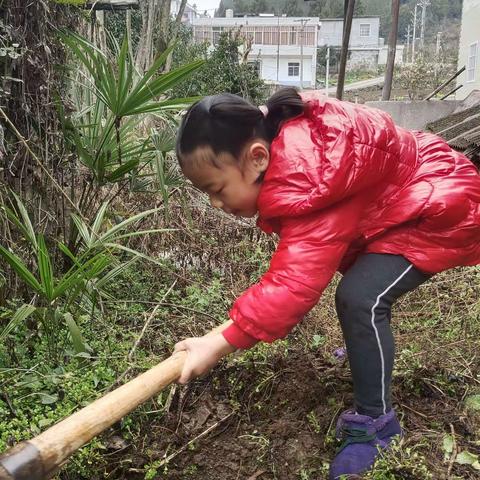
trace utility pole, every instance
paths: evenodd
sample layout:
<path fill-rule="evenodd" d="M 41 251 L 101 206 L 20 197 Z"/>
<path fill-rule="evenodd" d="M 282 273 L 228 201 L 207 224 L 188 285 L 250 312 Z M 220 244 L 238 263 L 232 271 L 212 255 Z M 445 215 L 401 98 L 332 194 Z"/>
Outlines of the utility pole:
<path fill-rule="evenodd" d="M 417 10 L 418 4 L 415 4 L 414 15 L 413 26 L 413 30 L 412 49 L 412 55 L 411 59 L 413 64 L 415 61 L 415 55 L 416 35 L 417 15 Z"/>
<path fill-rule="evenodd" d="M 442 32 L 437 32 L 436 47 L 436 57 L 438 61 L 439 55 L 440 57 L 441 42 L 441 38 Z"/>
<path fill-rule="evenodd" d="M 331 47 L 327 46 L 326 59 L 326 68 L 325 87 L 325 92 L 326 96 L 329 96 L 329 77 L 330 57 L 330 48 Z"/>
<path fill-rule="evenodd" d="M 280 14 L 278 11 L 277 22 L 277 48 L 276 69 L 276 79 L 277 87 L 275 88 L 278 88 L 279 82 L 279 71 L 280 45 Z"/>
<path fill-rule="evenodd" d="M 426 7 L 430 5 L 430 1 L 428 0 L 421 0 L 420 3 L 421 8 L 422 6 L 421 25 L 421 32 L 420 36 L 421 42 L 421 48 L 423 52 L 424 46 L 424 32 L 425 28 L 426 12 Z"/>
<path fill-rule="evenodd" d="M 301 24 L 300 33 L 299 31 L 300 37 L 300 54 L 301 58 L 300 67 L 300 89 L 303 89 L 304 67 L 304 60 L 303 56 L 304 46 L 304 32 L 305 26 L 309 19 L 305 19 L 303 18 L 298 20 L 293 20 L 296 22 L 300 22 Z"/>
<path fill-rule="evenodd" d="M 303 50 L 304 42 L 303 35 L 304 29 L 304 25 L 303 21 L 302 21 L 300 33 L 300 43 L 301 41 L 300 50 L 301 61 L 300 70 L 300 89 L 303 90 L 303 89 L 304 66 Z"/>
<path fill-rule="evenodd" d="M 408 24 L 407 27 L 407 32 L 406 39 L 407 43 L 406 54 L 406 60 L 407 64 L 409 60 L 410 46 L 410 24 Z"/>
<path fill-rule="evenodd" d="M 315 90 L 317 89 L 317 80 L 318 58 L 318 52 L 319 36 L 321 29 L 322 25 L 321 22 L 320 22 L 315 25 L 314 46 L 314 61 L 312 65 L 312 69 L 313 81 L 312 83 Z"/>
<path fill-rule="evenodd" d="M 392 21 L 388 44 L 388 53 L 384 84 L 382 94 L 382 101 L 390 100 L 395 60 L 398 28 L 399 12 L 399 0 L 392 0 L 391 7 Z"/>
<path fill-rule="evenodd" d="M 337 99 L 341 100 L 343 96 L 344 83 L 345 79 L 345 73 L 348 54 L 348 49 L 352 22 L 355 3 L 355 0 L 344 0 L 344 24 L 343 33 L 341 54 L 336 95 Z"/>

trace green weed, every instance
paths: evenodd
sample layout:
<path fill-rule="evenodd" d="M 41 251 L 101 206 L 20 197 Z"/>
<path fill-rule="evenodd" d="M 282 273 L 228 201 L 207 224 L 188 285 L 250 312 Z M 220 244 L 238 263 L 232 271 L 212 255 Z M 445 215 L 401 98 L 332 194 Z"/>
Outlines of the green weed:
<path fill-rule="evenodd" d="M 404 440 L 399 441 L 394 441 L 390 450 L 382 453 L 374 465 L 373 469 L 365 474 L 363 478 L 366 480 L 396 480 L 400 478 L 407 480 L 429 480 L 434 478 L 430 470 L 426 458 L 420 451 L 422 444 L 417 444 L 410 446 L 406 446 Z"/>

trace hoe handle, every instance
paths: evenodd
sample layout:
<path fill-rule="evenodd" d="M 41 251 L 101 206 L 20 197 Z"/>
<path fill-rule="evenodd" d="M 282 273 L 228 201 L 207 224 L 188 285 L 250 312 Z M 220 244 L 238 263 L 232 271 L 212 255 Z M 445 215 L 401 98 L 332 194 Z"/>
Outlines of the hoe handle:
<path fill-rule="evenodd" d="M 44 432 L 30 440 L 19 444 L 3 454 L 0 458 L 0 480 L 42 480 L 50 478 L 55 474 L 66 459 L 79 448 L 166 387 L 179 378 L 187 355 L 187 352 L 178 352 L 154 367 L 56 424 Z M 209 334 L 219 333 L 231 323 L 227 322 L 213 330 Z"/>

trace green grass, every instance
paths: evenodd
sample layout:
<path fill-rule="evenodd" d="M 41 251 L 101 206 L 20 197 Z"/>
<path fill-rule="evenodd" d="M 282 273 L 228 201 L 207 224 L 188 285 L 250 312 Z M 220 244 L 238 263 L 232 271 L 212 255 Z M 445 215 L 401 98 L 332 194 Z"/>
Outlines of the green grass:
<path fill-rule="evenodd" d="M 0 451 L 4 451 L 15 443 L 34 437 L 55 423 L 90 403 L 104 393 L 127 367 L 126 357 L 132 344 L 132 332 L 115 322 L 115 318 L 105 319 L 107 323 L 101 323 L 84 316 L 82 326 L 87 342 L 91 348 L 91 354 L 84 356 L 77 356 L 73 350 L 65 349 L 61 363 L 57 365 L 48 362 L 48 345 L 41 331 L 27 324 L 20 324 L 8 342 L 15 344 L 15 349 L 8 348 L 8 344 L 0 346 L 0 383 L 4 394 L 0 398 Z M 105 448 L 101 439 L 97 438 L 79 451 L 66 466 L 67 470 L 84 476 L 78 478 L 87 478 L 103 464 L 102 453 Z M 57 339 L 60 344 L 69 345 L 66 333 L 60 332 Z M 152 365 L 153 361 L 146 361 L 144 353 L 140 351 L 138 355 L 144 364 Z M 2 316 L 8 316 L 8 309 L 3 309 Z"/>
<path fill-rule="evenodd" d="M 336 415 L 351 402 L 348 364 L 336 362 L 331 353 L 343 342 L 331 305 L 335 287 L 335 280 L 325 293 L 323 301 L 287 339 L 270 344 L 261 343 L 249 351 L 229 356 L 210 376 L 182 388 L 168 388 L 83 448 L 68 462 L 60 478 L 71 480 L 98 478 L 124 479 L 130 464 L 137 478 L 205 478 L 212 473 L 205 465 L 218 454 L 208 439 L 196 442 L 166 465 L 162 461 L 165 455 L 176 451 L 201 431 L 184 430 L 188 417 L 181 416 L 185 410 L 190 416 L 203 407 L 203 399 L 209 398 L 208 408 L 223 404 L 234 412 L 232 424 L 223 430 L 227 449 L 239 444 L 253 452 L 250 456 L 258 469 L 273 472 L 283 468 L 278 462 L 280 440 L 271 426 L 274 421 L 285 421 L 292 441 L 306 436 L 316 445 L 315 449 L 307 449 L 291 477 L 302 480 L 324 478 L 336 447 L 333 429 Z M 105 303 L 103 315 L 80 317 L 79 324 L 92 351 L 90 358 L 77 357 L 67 347 L 60 366 L 45 363 L 47 344 L 39 331 L 27 322 L 13 330 L 9 342 L 0 347 L 1 384 L 8 397 L 0 398 L 0 451 L 17 441 L 29 438 L 102 395 L 128 367 L 132 367 L 126 381 L 169 355 L 175 342 L 186 336 L 199 335 L 225 320 L 232 296 L 225 294 L 233 288 L 228 277 L 217 273 L 205 275 L 195 270 L 188 271 L 188 283 L 171 265 L 166 269 L 137 264 L 120 275 L 110 293 L 118 300 Z M 408 434 L 365 478 L 375 480 L 439 478 L 438 473 L 447 469 L 441 445 L 450 423 L 454 426 L 458 451 L 478 454 L 479 439 L 463 432 L 467 427 L 474 431 L 475 410 L 463 403 L 462 398 L 476 398 L 478 377 L 478 357 L 475 349 L 480 331 L 477 272 L 470 270 L 445 274 L 402 300 L 394 311 L 394 328 L 397 339 L 394 396 Z M 136 352 L 132 365 L 127 364 L 126 358 L 155 303 L 163 298 L 176 278 L 177 283 L 165 300 Z M 474 478 L 474 466 L 454 463 L 452 478 Z M 121 438 L 131 447 L 111 457 L 115 451 L 109 443 L 113 434 Z M 256 258 L 249 275 L 257 276 L 266 256 L 259 248 Z M 172 422 L 172 413 L 180 416 L 180 423 Z M 170 436 L 169 430 L 179 428 L 178 436 Z M 172 405 L 172 394 L 180 403 Z M 242 252 L 234 253 L 242 262 Z M 15 310 L 16 302 L 8 308 Z"/>

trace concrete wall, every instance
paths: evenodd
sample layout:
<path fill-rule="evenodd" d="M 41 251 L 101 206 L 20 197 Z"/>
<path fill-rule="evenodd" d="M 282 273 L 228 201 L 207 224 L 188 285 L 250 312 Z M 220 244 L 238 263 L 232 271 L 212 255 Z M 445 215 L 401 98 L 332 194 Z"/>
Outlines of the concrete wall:
<path fill-rule="evenodd" d="M 260 75 L 263 80 L 271 82 L 276 82 L 277 78 L 277 46 L 269 45 L 253 45 L 248 56 L 249 61 L 260 61 Z M 278 54 L 279 60 L 278 76 L 279 84 L 300 87 L 300 68 L 298 76 L 293 77 L 288 76 L 288 63 L 293 62 L 301 64 L 301 53 L 302 49 L 298 46 L 293 45 L 291 46 L 280 46 Z M 307 88 L 313 87 L 316 74 L 316 47 L 303 47 L 303 86 Z"/>
<path fill-rule="evenodd" d="M 379 55 L 378 48 L 371 50 L 351 50 L 349 56 L 347 63 L 347 69 L 363 68 L 375 70 L 377 68 Z"/>
<path fill-rule="evenodd" d="M 408 129 L 415 130 L 421 130 L 430 122 L 448 115 L 460 104 L 460 101 L 419 101 L 415 102 L 397 101 L 376 101 L 366 102 L 366 105 L 380 109 L 390 114 L 396 124 Z"/>
<path fill-rule="evenodd" d="M 379 46 L 379 17 L 367 17 L 363 18 L 359 17 L 355 17 L 352 21 L 352 25 L 349 43 L 349 47 L 358 47 Z M 319 46 L 327 45 L 332 46 L 341 46 L 343 33 L 343 19 L 321 19 L 320 21 L 321 25 L 318 34 Z M 360 36 L 360 24 L 370 24 L 370 36 Z"/>
<path fill-rule="evenodd" d="M 295 62 L 301 64 L 301 56 L 293 56 L 289 57 L 281 56 L 279 59 L 279 67 L 278 78 L 279 84 L 284 85 L 300 86 L 300 68 L 298 76 L 288 76 L 288 62 Z M 261 57 L 249 56 L 249 60 L 256 60 L 260 61 L 260 68 L 261 78 L 267 81 L 276 82 L 277 78 L 277 60 L 276 56 L 266 56 L 262 55 Z M 315 65 L 311 57 L 304 57 L 303 68 L 303 87 L 309 87 L 313 86 L 313 81 L 315 77 L 314 72 Z"/>
<path fill-rule="evenodd" d="M 379 49 L 378 61 L 378 65 L 381 66 L 382 65 L 386 65 L 388 56 L 388 46 L 384 46 Z M 403 64 L 404 49 L 404 45 L 397 45 L 396 48 L 395 61 L 395 65 Z"/>

